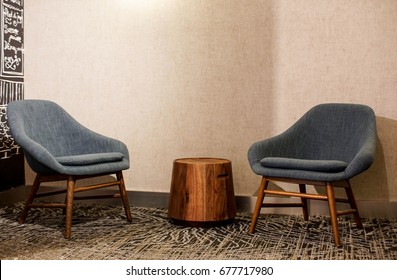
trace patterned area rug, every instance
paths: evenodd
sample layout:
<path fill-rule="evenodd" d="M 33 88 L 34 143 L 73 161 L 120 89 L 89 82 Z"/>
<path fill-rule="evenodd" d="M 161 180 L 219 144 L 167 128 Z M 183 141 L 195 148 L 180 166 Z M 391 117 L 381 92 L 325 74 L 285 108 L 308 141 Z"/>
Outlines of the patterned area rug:
<path fill-rule="evenodd" d="M 53 259 L 104 260 L 155 259 L 159 260 L 190 259 L 246 260 L 251 259 L 293 260 L 300 259 L 330 260 L 335 259 L 382 259 L 397 260 L 397 220 L 377 219 L 363 219 L 364 229 L 357 229 L 353 220 L 346 217 L 340 219 L 339 227 L 343 246 L 339 248 L 334 247 L 331 226 L 327 217 L 311 217 L 308 222 L 304 222 L 301 216 L 279 215 L 266 215 L 260 217 L 255 234 L 248 234 L 251 213 L 239 213 L 234 222 L 226 226 L 206 228 L 195 228 L 178 226 L 170 223 L 165 209 L 142 208 L 132 207 L 133 221 L 130 225 L 126 220 L 122 208 L 117 206 L 92 206 L 76 205 L 73 215 L 72 235 L 70 240 L 63 239 L 64 222 L 61 209 L 32 209 L 25 224 L 19 225 L 16 220 L 22 210 L 22 204 L 0 208 L 0 259 Z"/>

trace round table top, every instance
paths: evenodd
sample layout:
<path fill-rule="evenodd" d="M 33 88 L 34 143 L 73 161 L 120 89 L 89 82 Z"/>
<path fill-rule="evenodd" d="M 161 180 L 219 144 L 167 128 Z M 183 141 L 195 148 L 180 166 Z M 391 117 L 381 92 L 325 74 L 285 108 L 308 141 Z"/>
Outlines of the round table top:
<path fill-rule="evenodd" d="M 177 159 L 174 161 L 178 163 L 189 164 L 217 164 L 230 163 L 230 160 L 219 158 L 201 157 L 195 157 L 197 158 L 191 157 L 193 158 L 183 158 Z"/>

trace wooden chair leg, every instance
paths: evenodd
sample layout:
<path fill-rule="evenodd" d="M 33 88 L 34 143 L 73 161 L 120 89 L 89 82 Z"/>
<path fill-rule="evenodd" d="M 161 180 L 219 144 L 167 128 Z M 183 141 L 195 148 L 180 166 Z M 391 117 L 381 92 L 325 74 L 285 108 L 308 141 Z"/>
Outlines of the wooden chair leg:
<path fill-rule="evenodd" d="M 303 214 L 303 217 L 305 221 L 308 221 L 308 206 L 307 199 L 305 198 L 301 198 Z M 299 184 L 300 193 L 306 193 L 306 185 L 304 184 Z"/>
<path fill-rule="evenodd" d="M 264 191 L 267 189 L 269 182 L 263 176 L 258 192 L 257 200 L 256 201 L 256 205 L 252 216 L 251 223 L 249 230 L 250 233 L 254 233 L 257 222 L 262 206 L 265 195 Z"/>
<path fill-rule="evenodd" d="M 126 192 L 125 184 L 122 172 L 121 171 L 116 173 L 117 179 L 119 181 L 120 181 L 119 187 L 120 193 L 122 200 L 125 212 L 127 219 L 128 222 L 132 222 L 131 212 L 130 210 L 127 193 Z"/>
<path fill-rule="evenodd" d="M 352 209 L 356 210 L 355 213 L 353 213 L 357 227 L 359 228 L 363 228 L 363 227 L 360 216 L 358 210 L 356 202 L 352 191 L 350 182 L 351 181 L 347 180 L 348 187 L 345 188 L 346 194 L 350 204 L 351 208 Z"/>
<path fill-rule="evenodd" d="M 337 215 L 335 199 L 334 193 L 334 189 L 333 185 L 329 182 L 327 182 L 326 187 L 327 196 L 328 200 L 330 214 L 334 239 L 336 246 L 340 246 L 340 239 L 338 227 Z"/>
<path fill-rule="evenodd" d="M 69 176 L 67 181 L 67 185 L 66 204 L 66 214 L 65 221 L 66 219 L 65 226 L 65 233 L 64 235 L 66 239 L 70 238 L 71 233 L 72 217 L 73 203 L 74 195 L 74 191 L 76 180 L 73 176 Z"/>
<path fill-rule="evenodd" d="M 19 219 L 19 223 L 21 224 L 25 222 L 32 203 L 38 191 L 39 187 L 41 183 L 41 177 L 38 173 L 36 176 L 33 184 L 28 198 L 26 202 L 22 213 Z"/>

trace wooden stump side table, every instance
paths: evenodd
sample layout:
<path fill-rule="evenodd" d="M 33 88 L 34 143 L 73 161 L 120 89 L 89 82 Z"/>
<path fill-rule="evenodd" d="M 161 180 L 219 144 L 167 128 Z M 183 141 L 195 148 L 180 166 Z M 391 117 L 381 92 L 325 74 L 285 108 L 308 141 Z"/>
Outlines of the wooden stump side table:
<path fill-rule="evenodd" d="M 236 215 L 236 208 L 233 183 L 232 166 L 230 160 L 215 158 L 185 158 L 175 160 L 173 164 L 172 176 L 168 209 L 168 216 L 174 223 L 191 226 L 213 226 L 222 225 L 232 221 Z"/>

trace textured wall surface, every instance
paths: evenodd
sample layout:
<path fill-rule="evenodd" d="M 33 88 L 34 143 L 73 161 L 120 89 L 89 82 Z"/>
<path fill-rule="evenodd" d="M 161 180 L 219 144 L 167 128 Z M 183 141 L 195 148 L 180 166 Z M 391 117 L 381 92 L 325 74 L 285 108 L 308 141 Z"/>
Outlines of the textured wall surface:
<path fill-rule="evenodd" d="M 223 157 L 232 160 L 236 195 L 253 195 L 261 180 L 250 171 L 245 153 L 252 142 L 280 133 L 287 128 L 312 106 L 326 102 L 350 102 L 367 104 L 373 108 L 378 116 L 379 136 L 378 154 L 374 165 L 369 171 L 353 180 L 354 189 L 359 200 L 397 200 L 397 109 L 397 1 L 387 0 L 291 1 L 194 0 L 142 1 L 112 0 L 37 0 L 25 2 L 25 98 L 51 99 L 59 103 L 83 124 L 98 132 L 120 139 L 129 146 L 132 168 L 125 173 L 128 190 L 169 192 L 173 160 L 180 157 L 203 156 Z"/>

